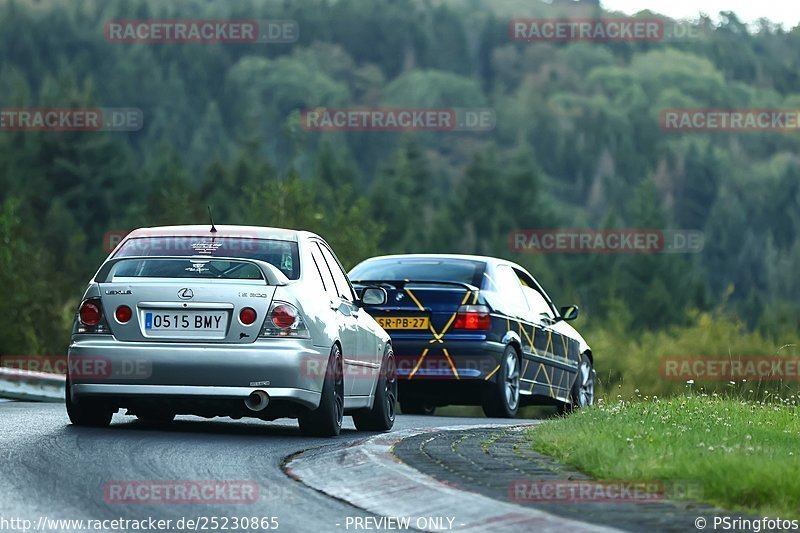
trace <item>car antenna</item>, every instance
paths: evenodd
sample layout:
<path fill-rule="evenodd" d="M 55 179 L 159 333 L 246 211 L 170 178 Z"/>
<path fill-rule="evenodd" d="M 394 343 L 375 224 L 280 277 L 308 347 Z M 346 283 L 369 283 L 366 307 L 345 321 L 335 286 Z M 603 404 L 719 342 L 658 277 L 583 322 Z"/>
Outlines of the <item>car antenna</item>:
<path fill-rule="evenodd" d="M 210 232 L 212 233 L 216 233 L 217 229 L 214 224 L 213 217 L 210 206 L 211 205 L 207 206 L 210 220 L 211 222 L 211 227 Z"/>

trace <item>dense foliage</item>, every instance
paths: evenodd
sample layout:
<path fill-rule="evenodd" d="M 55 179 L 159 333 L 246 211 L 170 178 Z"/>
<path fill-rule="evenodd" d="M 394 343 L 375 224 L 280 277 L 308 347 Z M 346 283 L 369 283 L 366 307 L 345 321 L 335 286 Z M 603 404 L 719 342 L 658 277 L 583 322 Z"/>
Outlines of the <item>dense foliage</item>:
<path fill-rule="evenodd" d="M 736 348 L 735 335 L 750 330 L 765 338 L 763 350 L 794 340 L 800 317 L 800 163 L 797 133 L 669 133 L 659 127 L 660 110 L 666 107 L 800 108 L 800 28 L 789 31 L 766 24 L 748 29 L 730 13 L 718 24 L 696 20 L 697 37 L 658 43 L 512 43 L 507 28 L 511 17 L 594 15 L 597 2 L 529 2 L 401 0 L 300 0 L 295 2 L 98 0 L 40 2 L 16 0 L 0 5 L 0 107 L 137 107 L 145 114 L 140 132 L 0 132 L 0 254 L 1 312 L 0 353 L 63 353 L 78 295 L 104 255 L 103 236 L 108 231 L 142 226 L 207 221 L 206 205 L 213 205 L 217 222 L 310 228 L 327 237 L 347 266 L 378 252 L 462 252 L 507 256 L 531 268 L 560 304 L 578 303 L 583 310 L 582 328 L 597 329 L 607 352 L 626 348 L 606 342 L 610 331 L 633 338 L 695 327 L 699 311 L 741 322 L 717 347 L 723 353 Z M 519 255 L 509 250 L 509 231 L 526 228 L 675 228 L 703 230 L 706 246 L 700 254 L 618 255 Z M 486 107 L 496 110 L 496 127 L 490 132 L 315 132 L 302 129 L 300 111 L 316 107 Z M 147 19 L 291 19 L 299 22 L 300 40 L 292 44 L 119 43 L 106 41 L 102 28 L 108 20 Z"/>

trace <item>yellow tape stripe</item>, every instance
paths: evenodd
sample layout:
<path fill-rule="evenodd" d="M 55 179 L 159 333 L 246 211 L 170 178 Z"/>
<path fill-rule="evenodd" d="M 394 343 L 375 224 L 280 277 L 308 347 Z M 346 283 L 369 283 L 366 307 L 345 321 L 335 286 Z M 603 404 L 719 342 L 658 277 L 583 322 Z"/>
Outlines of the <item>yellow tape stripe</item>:
<path fill-rule="evenodd" d="M 466 294 L 465 295 L 464 299 L 462 300 L 461 305 L 464 305 L 467 301 L 471 293 L 472 292 L 468 290 Z"/>
<path fill-rule="evenodd" d="M 532 393 L 536 383 L 536 380 L 542 368 L 542 367 L 541 363 L 537 368 L 537 370 L 534 376 L 533 377 L 531 384 L 531 389 L 530 387 L 529 393 Z"/>
<path fill-rule="evenodd" d="M 460 377 L 455 366 L 453 361 L 450 356 L 447 350 L 448 349 L 443 348 L 443 352 L 448 361 L 455 376 L 457 380 L 460 380 Z"/>
<path fill-rule="evenodd" d="M 497 365 L 497 367 L 488 375 L 484 378 L 486 382 L 487 381 L 490 380 L 493 375 L 499 370 L 501 365 Z"/>
<path fill-rule="evenodd" d="M 440 333 L 436 333 L 436 332 L 431 325 L 435 339 L 431 340 L 430 343 L 436 342 L 443 343 L 443 337 L 454 321 L 458 313 L 457 310 L 450 318 Z M 471 291 L 467 291 L 460 305 L 464 305 L 468 301 Z"/>
<path fill-rule="evenodd" d="M 534 350 L 533 345 L 534 344 L 532 338 L 528 335 L 526 330 L 520 323 L 521 329 L 528 341 L 531 347 L 531 350 L 535 352 L 535 348 Z"/>
<path fill-rule="evenodd" d="M 410 289 L 406 288 L 404 290 L 415 303 L 421 312 L 422 311 L 426 310 L 424 308 L 419 301 L 415 296 Z M 408 279 L 404 281 L 408 282 Z"/>
<path fill-rule="evenodd" d="M 415 367 L 414 367 L 412 371 L 409 375 L 409 380 L 413 377 L 418 370 L 422 363 L 428 352 L 428 348 L 425 348 Z"/>
<path fill-rule="evenodd" d="M 442 331 L 439 335 L 439 338 L 442 338 L 446 332 L 450 327 L 454 321 L 457 315 L 457 312 L 452 315 Z M 468 300 L 471 293 L 471 291 L 467 291 L 460 305 L 464 305 Z"/>
<path fill-rule="evenodd" d="M 544 372 L 543 372 L 548 383 L 548 384 L 550 391 L 551 396 L 554 397 L 554 393 L 550 377 L 547 373 L 547 369 L 542 367 L 544 366 L 540 362 L 540 367 L 543 368 Z"/>

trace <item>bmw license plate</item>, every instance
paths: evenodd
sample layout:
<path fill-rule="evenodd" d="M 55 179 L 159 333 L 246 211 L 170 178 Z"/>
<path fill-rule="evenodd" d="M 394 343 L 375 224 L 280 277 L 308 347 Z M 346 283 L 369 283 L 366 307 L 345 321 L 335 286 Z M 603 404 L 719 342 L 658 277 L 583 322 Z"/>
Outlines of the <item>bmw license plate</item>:
<path fill-rule="evenodd" d="M 376 317 L 376 321 L 385 329 L 395 329 L 418 330 L 427 330 L 429 326 L 429 317 L 422 317 L 396 316 L 394 317 Z"/>

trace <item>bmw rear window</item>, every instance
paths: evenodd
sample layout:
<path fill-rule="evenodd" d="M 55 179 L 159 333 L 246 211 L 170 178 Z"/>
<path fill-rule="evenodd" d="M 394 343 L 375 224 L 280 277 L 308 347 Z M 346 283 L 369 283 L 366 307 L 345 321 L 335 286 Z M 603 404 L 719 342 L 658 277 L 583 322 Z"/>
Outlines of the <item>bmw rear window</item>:
<path fill-rule="evenodd" d="M 405 280 L 416 281 L 439 281 L 464 283 L 479 287 L 485 267 L 484 262 L 462 259 L 412 258 L 386 258 L 365 262 L 355 267 L 349 274 L 352 281 L 401 281 Z"/>
<path fill-rule="evenodd" d="M 234 237 L 221 237 L 162 236 L 158 237 L 139 237 L 126 240 L 115 253 L 113 257 L 195 257 L 252 259 L 267 262 L 279 269 L 289 279 L 298 279 L 300 274 L 298 246 L 296 242 L 276 239 L 261 239 Z M 170 267 L 166 265 L 160 265 L 168 271 Z"/>

